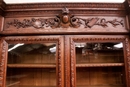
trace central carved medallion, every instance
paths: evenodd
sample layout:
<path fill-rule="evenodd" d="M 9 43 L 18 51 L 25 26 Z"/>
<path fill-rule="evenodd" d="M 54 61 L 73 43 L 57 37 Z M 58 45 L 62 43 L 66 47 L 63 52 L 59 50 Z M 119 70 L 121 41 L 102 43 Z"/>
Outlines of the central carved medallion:
<path fill-rule="evenodd" d="M 73 28 L 79 27 L 79 26 L 78 22 L 75 26 L 75 22 L 77 21 L 76 17 L 75 19 L 73 14 L 72 16 L 69 11 L 69 9 L 65 8 L 63 8 L 62 11 L 62 13 L 57 16 L 57 17 L 59 21 L 57 22 L 59 22 L 58 25 L 59 23 L 58 27 L 68 28 L 69 27 L 75 27 Z"/>

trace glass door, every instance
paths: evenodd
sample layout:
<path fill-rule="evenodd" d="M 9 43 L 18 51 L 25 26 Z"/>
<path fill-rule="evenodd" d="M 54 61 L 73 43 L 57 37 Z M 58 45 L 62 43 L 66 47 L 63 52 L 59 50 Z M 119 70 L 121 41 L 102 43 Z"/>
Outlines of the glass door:
<path fill-rule="evenodd" d="M 30 37 L 24 37 L 28 40 L 26 41 L 19 41 L 20 38 L 24 38 L 23 37 L 19 37 L 15 38 L 18 40 L 16 42 L 12 40 L 14 37 L 10 38 L 10 37 L 6 40 L 8 43 L 8 51 L 7 64 L 6 83 L 6 87 L 63 87 L 63 84 L 61 80 L 63 80 L 63 59 L 62 57 L 64 56 L 58 56 L 60 55 L 64 55 L 61 53 L 63 53 L 61 49 L 60 48 L 64 49 L 62 40 L 63 41 L 60 36 L 58 37 L 40 37 L 41 39 L 35 37 L 35 38 L 30 41 L 28 41 Z M 11 40 L 10 42 L 9 38 L 11 39 Z"/>
<path fill-rule="evenodd" d="M 71 51 L 72 49 L 71 56 L 71 86 L 74 87 L 126 87 L 127 83 L 125 68 L 125 61 L 124 50 L 125 48 L 123 44 L 124 44 L 124 39 L 119 39 L 117 40 L 118 37 L 108 37 L 94 36 L 91 37 L 87 36 L 72 36 L 71 39 Z"/>

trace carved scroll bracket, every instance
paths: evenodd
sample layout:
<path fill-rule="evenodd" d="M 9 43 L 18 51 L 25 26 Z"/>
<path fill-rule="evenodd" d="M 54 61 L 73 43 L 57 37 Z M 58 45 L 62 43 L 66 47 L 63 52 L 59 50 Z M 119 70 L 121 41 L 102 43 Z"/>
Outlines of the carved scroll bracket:
<path fill-rule="evenodd" d="M 70 27 L 75 28 L 79 28 L 80 26 L 84 26 L 84 28 L 91 28 L 96 25 L 99 26 L 103 27 L 104 28 L 109 27 L 111 25 L 114 27 L 121 25 L 123 28 L 124 26 L 124 21 L 122 20 L 117 19 L 109 20 L 108 20 L 104 18 L 92 17 L 94 18 L 85 18 L 87 19 L 83 18 L 75 17 L 74 15 L 70 14 L 69 9 L 65 8 L 63 8 L 62 11 L 62 13 L 58 15 L 54 18 L 46 18 L 48 19 L 42 18 L 38 18 L 24 19 L 21 21 L 17 19 L 14 19 L 8 22 L 7 21 L 6 27 L 9 28 L 10 28 L 10 26 L 16 27 L 17 29 L 21 28 L 25 28 L 32 27 L 38 29 L 44 29 L 50 27 L 53 29 L 58 28 L 68 28 Z"/>

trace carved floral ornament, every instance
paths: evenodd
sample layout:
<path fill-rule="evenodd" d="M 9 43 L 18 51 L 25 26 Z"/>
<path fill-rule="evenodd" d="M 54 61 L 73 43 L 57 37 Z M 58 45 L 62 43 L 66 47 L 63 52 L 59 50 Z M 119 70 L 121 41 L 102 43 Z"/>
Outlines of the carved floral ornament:
<path fill-rule="evenodd" d="M 44 29 L 50 27 L 53 29 L 58 28 L 67 28 L 71 27 L 73 28 L 77 28 L 81 26 L 84 26 L 84 28 L 91 28 L 96 25 L 100 26 L 104 28 L 109 27 L 109 23 L 110 24 L 114 27 L 119 26 L 117 25 L 122 25 L 120 26 L 124 27 L 124 23 L 123 20 L 114 19 L 112 20 L 107 21 L 105 18 L 97 18 L 99 17 L 91 18 L 86 18 L 88 19 L 76 17 L 74 15 L 70 14 L 69 9 L 65 8 L 63 8 L 62 11 L 62 13 L 58 15 L 54 18 L 50 18 L 44 19 L 46 18 L 40 18 L 24 19 L 21 21 L 17 19 L 13 19 L 13 21 L 11 21 L 7 22 L 7 28 L 10 28 L 10 26 L 16 27 L 17 29 L 22 28 L 35 27 L 33 28 L 40 29 Z"/>

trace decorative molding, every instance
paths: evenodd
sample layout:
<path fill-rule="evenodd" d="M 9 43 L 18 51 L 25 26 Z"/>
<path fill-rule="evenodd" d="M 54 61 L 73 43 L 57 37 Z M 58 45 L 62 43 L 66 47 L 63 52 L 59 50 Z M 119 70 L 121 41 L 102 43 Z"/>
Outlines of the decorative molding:
<path fill-rule="evenodd" d="M 62 40 L 60 38 L 58 41 L 58 60 L 57 58 L 58 64 L 58 73 L 57 71 L 58 75 L 58 80 L 57 84 L 58 82 L 58 87 L 63 87 L 63 83 L 61 82 L 63 82 L 62 79 L 63 81 L 62 75 L 63 77 L 62 68 L 63 68 L 62 65 L 62 59 L 63 61 L 62 54 L 63 56 L 62 52 L 63 53 L 61 49 L 62 49 L 61 42 L 62 44 Z"/>
<path fill-rule="evenodd" d="M 126 83 L 129 83 L 130 81 L 130 49 L 129 42 L 128 38 L 125 39 L 125 43 L 126 49 L 125 48 L 126 52 L 127 63 L 126 61 L 127 64 L 127 68 L 129 70 L 125 73 L 128 73 L 128 82 Z M 128 86 L 130 86 L 129 84 Z"/>
<path fill-rule="evenodd" d="M 65 65 L 64 63 L 65 69 L 65 87 L 70 87 L 68 85 L 70 84 L 66 82 L 70 81 L 66 78 L 68 78 L 68 72 L 67 72 L 69 67 L 66 65 L 70 65 L 67 63 L 70 63 L 66 60 L 68 60 L 67 55 L 66 51 L 67 52 L 68 52 L 67 47 L 68 47 L 67 44 L 67 40 L 68 40 L 65 36 L 64 43 L 65 41 L 64 45 L 65 49 L 63 50 L 65 50 L 64 57 L 65 55 L 64 59 L 65 57 L 64 61 Z"/>
<path fill-rule="evenodd" d="M 24 41 L 35 41 L 33 42 L 38 41 L 58 41 L 59 39 L 59 37 L 55 37 L 55 36 L 52 37 L 46 36 L 42 37 L 37 37 L 39 38 L 35 37 L 27 37 L 29 38 L 21 37 L 13 38 L 15 37 L 8 37 L 4 39 L 8 42 L 15 42 L 19 41 L 17 42 Z"/>
<path fill-rule="evenodd" d="M 77 42 L 82 41 L 114 41 L 121 40 L 121 41 L 125 40 L 125 37 L 99 37 L 95 38 L 97 37 L 93 37 L 85 38 L 86 37 L 79 38 L 73 37 L 73 39 L 72 37 L 73 41 L 79 41 Z"/>
<path fill-rule="evenodd" d="M 104 14 L 109 15 L 107 14 L 112 15 L 125 15 L 125 8 L 123 3 L 36 3 L 32 4 L 10 4 L 6 6 L 5 14 L 3 14 L 7 17 L 13 17 L 14 15 L 17 16 L 23 16 L 21 17 L 26 16 L 48 16 L 48 14 L 51 15 L 55 14 L 59 14 L 60 10 L 64 7 L 66 7 L 70 9 L 71 13 L 85 15 L 89 14 L 94 15 L 94 14 L 97 15 L 97 14 L 104 15 Z"/>
<path fill-rule="evenodd" d="M 50 27 L 53 29 L 63 27 L 61 28 L 66 28 L 70 27 L 77 28 L 81 26 L 82 24 L 84 27 L 85 28 L 91 28 L 95 25 L 101 26 L 104 27 L 104 28 L 109 26 L 110 23 L 113 27 L 119 26 L 117 25 L 122 25 L 120 26 L 124 27 L 124 23 L 123 20 L 113 19 L 114 20 L 109 20 L 109 21 L 104 18 L 88 18 L 86 19 L 73 16 L 75 15 L 70 14 L 69 9 L 65 8 L 63 8 L 62 11 L 62 13 L 58 15 L 54 18 L 50 18 L 46 19 L 41 18 L 35 19 L 36 18 L 29 19 L 25 19 L 21 21 L 17 19 L 15 19 L 12 21 L 7 22 L 6 27 L 9 28 L 10 28 L 10 26 L 16 27 L 17 29 L 21 28 L 25 28 L 32 27 L 36 29 L 42 29 Z"/>
<path fill-rule="evenodd" d="M 76 67 L 104 67 L 117 66 L 124 66 L 124 63 L 101 63 L 99 64 L 76 64 Z"/>
<path fill-rule="evenodd" d="M 56 15 L 60 13 L 60 10 L 37 10 L 39 11 L 35 10 L 34 11 L 32 10 L 28 11 L 20 11 L 22 12 L 18 11 L 13 11 L 7 12 L 4 14 L 6 18 L 7 17 L 12 17 L 16 16 L 20 17 L 27 16 L 40 16 L 44 17 L 42 16 Z M 83 9 L 79 10 L 81 9 L 71 10 L 70 8 L 71 13 L 72 13 L 76 15 L 76 14 L 81 15 L 101 15 L 99 16 L 110 15 L 108 16 L 113 15 L 111 16 L 115 15 L 117 16 L 118 15 L 125 16 L 126 14 L 125 10 L 85 10 Z"/>
<path fill-rule="evenodd" d="M 68 38 L 69 37 L 65 37 L 64 41 L 65 43 L 64 44 L 65 50 L 64 48 L 65 52 L 64 55 L 65 55 L 64 59 L 65 57 L 64 61 L 65 65 L 64 63 L 65 69 L 65 86 L 63 87 L 70 87 L 70 83 L 71 83 L 70 79 L 67 78 L 70 78 L 71 75 L 70 70 L 71 69 L 70 64 L 71 64 L 70 61 L 70 51 L 71 53 L 70 46 L 70 42 Z"/>
<path fill-rule="evenodd" d="M 71 64 L 70 63 L 71 67 L 71 70 L 70 68 L 71 72 L 71 77 L 70 75 L 71 79 L 71 87 L 76 87 L 76 76 L 75 78 L 76 74 L 76 64 L 75 66 L 76 61 L 75 63 L 76 60 L 74 54 L 75 56 L 75 48 L 73 40 L 71 38 L 71 55 L 70 56 L 71 60 L 70 58 Z"/>
<path fill-rule="evenodd" d="M 5 79 L 4 81 L 5 76 L 4 78 L 6 71 L 5 73 L 6 67 L 6 52 L 7 48 L 6 50 L 7 43 L 4 41 L 2 41 L 1 44 L 1 51 L 0 64 L 0 87 L 3 87 L 4 85 L 4 83 Z"/>
<path fill-rule="evenodd" d="M 13 4 L 7 5 L 6 10 L 9 11 L 7 10 L 11 10 L 15 9 L 13 10 L 20 9 L 25 9 L 23 10 L 28 9 L 33 9 L 38 8 L 36 9 L 40 8 L 38 9 L 43 8 L 63 8 L 63 6 L 65 6 L 69 8 L 76 8 L 74 7 L 79 8 L 120 8 L 124 9 L 124 5 L 121 3 L 40 3 L 36 4 L 37 3 L 33 4 Z"/>

